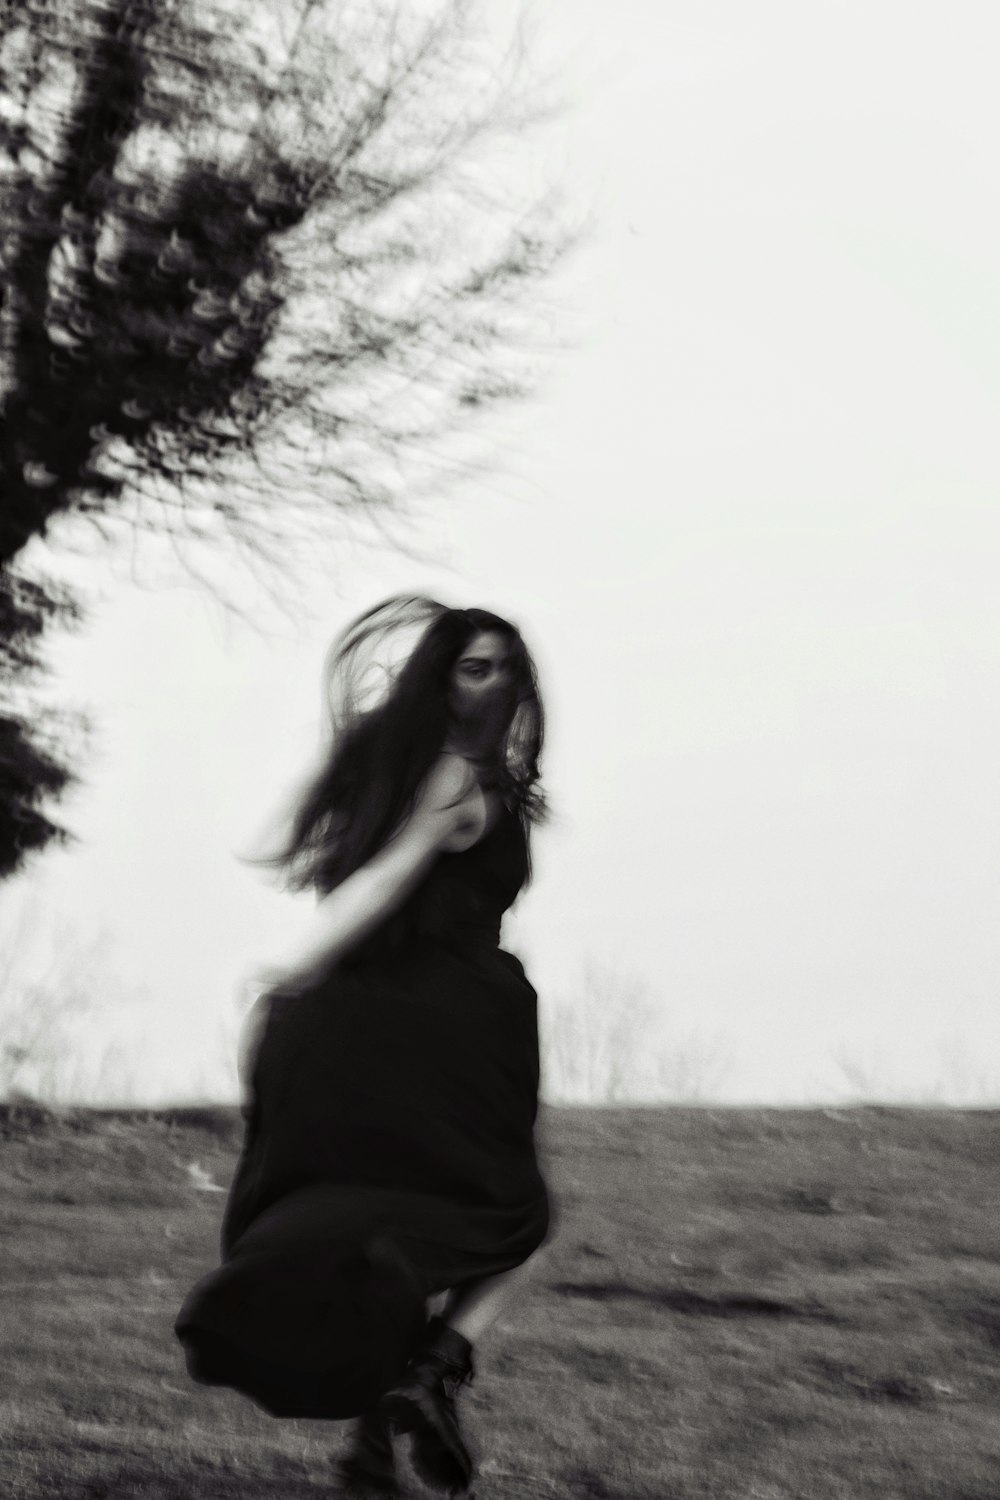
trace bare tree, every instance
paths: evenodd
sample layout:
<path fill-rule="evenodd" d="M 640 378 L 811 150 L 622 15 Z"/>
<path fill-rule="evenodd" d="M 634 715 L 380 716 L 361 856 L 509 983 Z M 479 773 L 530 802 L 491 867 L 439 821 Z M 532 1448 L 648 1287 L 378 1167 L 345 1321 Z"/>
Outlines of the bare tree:
<path fill-rule="evenodd" d="M 658 1096 L 663 1102 L 683 1104 L 702 1104 L 718 1097 L 718 1092 L 732 1072 L 733 1057 L 726 1036 L 720 1031 L 706 1032 L 696 1027 L 671 1032 L 668 1046 L 661 1049 L 657 1066 Z"/>
<path fill-rule="evenodd" d="M 0 1100 L 32 1099 L 49 1104 L 61 1104 L 79 1096 L 88 1066 L 93 1072 L 93 1061 L 84 1063 L 81 1035 L 95 1037 L 100 1009 L 98 994 L 108 994 L 107 937 L 104 933 L 83 944 L 64 924 L 56 936 L 53 954 L 43 971 L 28 975 L 18 960 L 24 944 L 17 940 L 5 944 L 4 960 L 0 967 Z M 100 1046 L 99 1070 L 113 1064 L 120 1072 L 128 1063 L 111 1040 Z M 17 937 L 5 927 L 4 937 Z"/>
<path fill-rule="evenodd" d="M 178 1049 L 175 1038 L 176 1016 L 151 1011 L 144 981 L 122 974 L 111 932 L 82 926 L 48 911 L 37 887 L 26 886 L 0 909 L 0 1103 L 34 1102 L 51 1108 L 74 1104 L 139 1106 L 150 1101 L 150 1087 L 167 1097 L 204 1100 L 232 1091 L 236 1017 L 227 1015 L 199 1030 L 195 1044 Z"/>
<path fill-rule="evenodd" d="M 832 1050 L 832 1058 L 848 1089 L 847 1103 L 858 1105 L 872 1103 L 946 1107 L 995 1106 L 1000 1099 L 1000 1074 L 990 1054 L 978 1049 L 959 1033 L 940 1033 L 935 1040 L 935 1054 L 921 1072 L 914 1059 L 901 1054 L 900 1048 L 878 1043 L 856 1044 L 852 1049 L 844 1039 Z"/>
<path fill-rule="evenodd" d="M 0 0 L 0 626 L 9 681 L 38 669 L 40 635 L 53 620 L 72 618 L 74 602 L 15 563 L 28 543 L 71 521 L 88 523 L 109 540 L 123 524 L 151 530 L 179 544 L 226 542 L 266 572 L 278 567 L 292 537 L 330 534 L 330 521 L 354 514 L 391 515 L 455 461 L 449 442 L 473 415 L 522 393 L 530 383 L 532 326 L 524 292 L 549 270 L 566 243 L 547 200 L 533 193 L 520 200 L 498 161 L 528 117 L 517 102 L 517 49 L 497 58 L 471 4 L 286 0 L 269 7 L 234 0 Z M 64 786 L 70 771 L 11 700 L 0 717 L 0 878 L 59 833 L 39 804 Z"/>
<path fill-rule="evenodd" d="M 546 997 L 541 1019 L 545 1094 L 554 1103 L 610 1104 L 638 1100 L 648 1103 L 702 1103 L 716 1093 L 731 1069 L 731 1058 L 723 1035 L 670 1026 L 662 1001 L 642 978 L 590 957 L 582 966 L 580 981 L 570 990 Z"/>

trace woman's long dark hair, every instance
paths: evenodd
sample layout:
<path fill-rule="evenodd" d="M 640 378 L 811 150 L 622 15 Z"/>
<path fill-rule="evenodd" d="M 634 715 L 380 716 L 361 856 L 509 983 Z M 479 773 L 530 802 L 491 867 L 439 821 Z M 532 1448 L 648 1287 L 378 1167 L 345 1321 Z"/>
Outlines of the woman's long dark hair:
<path fill-rule="evenodd" d="M 394 596 L 365 613 L 335 642 L 328 656 L 325 675 L 331 744 L 329 756 L 295 808 L 288 843 L 279 853 L 262 861 L 284 871 L 290 888 L 331 890 L 379 850 L 411 810 L 416 794 L 444 745 L 452 722 L 448 702 L 451 670 L 473 636 L 488 630 L 502 635 L 508 650 L 507 690 L 510 694 L 510 719 L 494 760 L 482 767 L 481 784 L 498 790 L 508 808 L 517 815 L 527 838 L 531 825 L 545 816 L 545 799 L 538 784 L 544 722 L 535 666 L 515 625 L 483 609 L 453 609 L 420 596 Z M 404 651 L 415 630 L 421 631 L 415 645 Z"/>

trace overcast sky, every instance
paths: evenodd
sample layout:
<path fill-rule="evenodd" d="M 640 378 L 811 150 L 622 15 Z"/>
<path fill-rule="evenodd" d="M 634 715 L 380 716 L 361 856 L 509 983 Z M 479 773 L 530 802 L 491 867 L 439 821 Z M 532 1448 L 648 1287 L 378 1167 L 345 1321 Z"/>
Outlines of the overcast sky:
<path fill-rule="evenodd" d="M 550 296 L 556 353 L 540 398 L 496 426 L 497 468 L 427 512 L 414 538 L 424 558 L 340 543 L 317 562 L 294 623 L 242 589 L 258 628 L 239 625 L 177 577 L 141 590 L 96 555 L 85 571 L 95 602 L 84 633 L 52 644 L 53 689 L 90 710 L 96 727 L 84 788 L 64 805 L 80 846 L 46 855 L 5 896 L 7 928 L 20 914 L 24 974 L 105 942 L 92 963 L 100 1004 L 64 1033 L 83 1057 L 114 1042 L 123 1085 L 148 1098 L 234 1092 L 230 1038 L 246 972 L 273 952 L 301 908 L 236 861 L 314 748 L 322 657 L 331 637 L 357 611 L 398 589 L 492 607 L 516 619 L 539 658 L 552 727 L 545 769 L 556 817 L 536 841 L 537 876 L 507 928 L 562 1036 L 573 998 L 594 1029 L 639 991 L 640 1074 L 656 1051 L 716 1059 L 715 1096 L 739 1102 L 839 1101 L 860 1089 L 881 1097 L 1000 1101 L 1000 777 L 997 398 L 1000 381 L 1000 215 L 994 155 L 1000 124 L 995 68 L 1000 22 L 989 4 L 818 3 L 537 0 L 538 54 L 561 81 L 568 112 L 539 145 L 593 229 Z M 587 997 L 586 966 L 604 973 L 606 998 Z"/>

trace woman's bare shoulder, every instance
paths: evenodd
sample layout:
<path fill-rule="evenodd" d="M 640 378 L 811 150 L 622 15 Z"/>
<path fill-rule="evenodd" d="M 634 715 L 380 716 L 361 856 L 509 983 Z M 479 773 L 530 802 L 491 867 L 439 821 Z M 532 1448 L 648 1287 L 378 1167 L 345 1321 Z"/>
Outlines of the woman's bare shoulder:
<path fill-rule="evenodd" d="M 443 751 L 436 760 L 425 780 L 418 799 L 418 810 L 426 818 L 431 818 L 438 827 L 440 852 L 460 852 L 470 847 L 484 834 L 489 821 L 489 806 L 474 769 L 467 759 L 456 752 Z"/>
<path fill-rule="evenodd" d="M 424 781 L 419 794 L 419 803 L 431 810 L 443 810 L 471 800 L 476 801 L 482 795 L 474 768 L 464 756 L 452 751 L 442 751 L 432 765 Z"/>

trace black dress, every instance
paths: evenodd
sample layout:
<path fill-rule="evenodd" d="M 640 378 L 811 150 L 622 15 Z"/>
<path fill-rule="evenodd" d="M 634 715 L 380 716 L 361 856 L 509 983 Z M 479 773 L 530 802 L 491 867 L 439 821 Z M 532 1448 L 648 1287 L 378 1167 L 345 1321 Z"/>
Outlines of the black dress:
<path fill-rule="evenodd" d="M 399 1375 L 424 1324 L 426 1296 L 522 1264 L 547 1236 L 550 1209 L 534 1146 L 538 1075 L 536 995 L 518 960 L 498 947 L 500 920 L 526 879 L 526 850 L 519 820 L 505 809 L 494 827 L 469 851 L 441 855 L 406 906 L 322 980 L 303 992 L 272 992 L 257 1003 L 255 1042 L 251 1049 L 245 1139 L 222 1225 L 222 1266 L 193 1287 L 175 1323 L 193 1378 L 242 1390 L 274 1415 L 338 1418 L 364 1413 Z"/>

